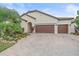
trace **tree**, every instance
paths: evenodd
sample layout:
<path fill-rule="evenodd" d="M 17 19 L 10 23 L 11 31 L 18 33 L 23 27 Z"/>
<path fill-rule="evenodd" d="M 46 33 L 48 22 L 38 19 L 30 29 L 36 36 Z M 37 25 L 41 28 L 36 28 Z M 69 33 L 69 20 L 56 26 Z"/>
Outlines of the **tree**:
<path fill-rule="evenodd" d="M 20 23 L 21 22 L 20 17 L 21 16 L 17 13 L 18 12 L 13 9 L 9 9 L 4 7 L 1 7 L 0 10 L 0 19 L 1 23 L 3 21 L 8 21 L 18 23 L 16 22 Z"/>
<path fill-rule="evenodd" d="M 20 15 L 18 14 L 18 12 L 13 9 L 10 9 L 3 7 L 0 8 L 0 37 L 7 39 L 7 36 L 9 40 L 10 38 L 14 38 L 15 39 L 17 34 L 18 35 L 19 33 L 22 33 L 22 28 L 21 28 L 21 18 L 20 18 Z M 15 37 L 15 38 L 14 37 Z"/>

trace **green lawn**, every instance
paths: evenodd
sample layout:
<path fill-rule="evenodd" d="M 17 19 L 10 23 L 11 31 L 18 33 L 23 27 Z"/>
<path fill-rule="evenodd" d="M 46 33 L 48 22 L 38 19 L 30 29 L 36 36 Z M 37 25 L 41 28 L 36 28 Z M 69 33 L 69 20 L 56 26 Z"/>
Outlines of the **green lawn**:
<path fill-rule="evenodd" d="M 14 43 L 6 43 L 0 42 L 0 52 L 1 52 L 10 47 L 14 45 Z"/>

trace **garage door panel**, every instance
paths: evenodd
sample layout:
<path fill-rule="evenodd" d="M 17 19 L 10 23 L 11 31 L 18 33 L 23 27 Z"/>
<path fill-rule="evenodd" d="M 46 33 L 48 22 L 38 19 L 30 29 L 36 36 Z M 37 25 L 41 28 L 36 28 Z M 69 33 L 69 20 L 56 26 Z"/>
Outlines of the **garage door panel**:
<path fill-rule="evenodd" d="M 64 25 L 58 25 L 58 33 L 68 33 L 68 25 L 66 24 L 62 24 Z"/>
<path fill-rule="evenodd" d="M 54 31 L 54 26 L 52 25 L 36 25 L 36 32 L 39 33 L 53 33 Z"/>

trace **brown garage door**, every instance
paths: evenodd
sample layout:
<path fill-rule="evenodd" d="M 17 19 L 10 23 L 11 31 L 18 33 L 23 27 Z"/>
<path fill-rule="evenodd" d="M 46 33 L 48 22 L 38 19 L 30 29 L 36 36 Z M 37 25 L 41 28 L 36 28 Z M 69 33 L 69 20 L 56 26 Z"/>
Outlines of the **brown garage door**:
<path fill-rule="evenodd" d="M 37 33 L 54 33 L 54 26 L 52 25 L 36 25 L 36 29 L 35 29 Z"/>
<path fill-rule="evenodd" d="M 68 25 L 66 24 L 62 24 L 64 25 L 58 25 L 58 33 L 68 33 Z"/>

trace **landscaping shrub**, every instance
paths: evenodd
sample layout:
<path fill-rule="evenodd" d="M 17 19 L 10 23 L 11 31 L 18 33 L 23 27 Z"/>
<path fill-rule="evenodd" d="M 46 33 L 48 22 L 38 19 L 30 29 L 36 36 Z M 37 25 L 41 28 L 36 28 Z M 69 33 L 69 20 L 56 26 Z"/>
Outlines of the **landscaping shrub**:
<path fill-rule="evenodd" d="M 79 33 L 79 11 L 77 11 L 77 14 L 75 24 L 76 24 L 75 27 L 76 33 Z"/>
<path fill-rule="evenodd" d="M 9 9 L 4 7 L 5 8 L 1 7 L 0 10 L 0 38 L 3 38 L 5 40 L 11 40 L 9 41 L 15 40 L 15 41 L 22 38 L 26 36 L 24 33 L 22 28 L 21 27 L 21 20 L 20 15 L 17 13 L 18 12 L 13 9 Z"/>

